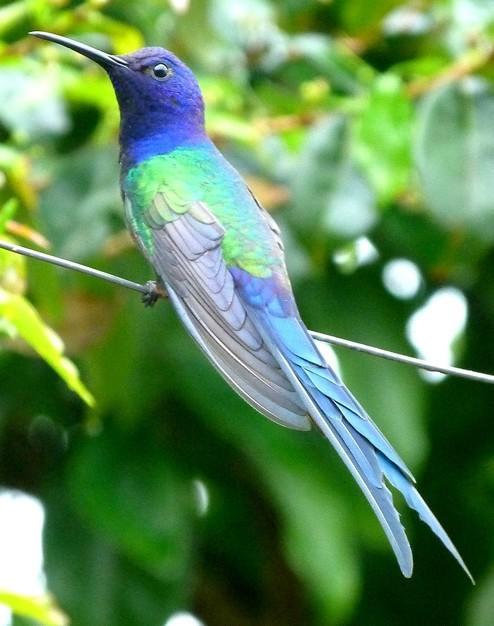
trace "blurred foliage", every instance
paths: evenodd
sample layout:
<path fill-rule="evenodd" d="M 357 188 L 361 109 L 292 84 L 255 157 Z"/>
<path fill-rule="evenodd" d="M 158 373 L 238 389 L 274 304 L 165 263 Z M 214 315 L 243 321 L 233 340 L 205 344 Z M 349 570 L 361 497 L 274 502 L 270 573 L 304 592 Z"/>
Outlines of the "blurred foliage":
<path fill-rule="evenodd" d="M 45 566 L 48 588 L 75 626 L 161 626 L 174 611 L 190 609 L 208 626 L 299 626 L 419 624 L 484 626 L 492 621 L 494 542 L 494 392 L 488 387 L 457 379 L 430 385 L 413 370 L 358 354 L 339 353 L 344 378 L 418 475 L 421 491 L 453 537 L 479 584 L 475 589 L 424 526 L 413 515 L 403 514 L 417 560 L 413 581 L 402 579 L 376 519 L 326 442 L 316 435 L 289 432 L 265 420 L 238 399 L 203 359 L 166 304 L 145 311 L 135 294 L 1 251 L 0 258 L 0 485 L 38 495 L 46 509 Z M 0 5 L 0 235 L 140 281 L 153 277 L 124 230 L 118 187 L 117 143 L 118 113 L 111 88 L 102 70 L 66 50 L 25 36 L 32 29 L 61 33 L 121 54 L 146 44 L 169 47 L 193 67 L 205 92 L 209 132 L 282 226 L 297 299 L 308 327 L 410 353 L 406 332 L 408 320 L 440 287 L 453 286 L 467 298 L 469 322 L 455 350 L 460 365 L 492 372 L 494 359 L 494 4 L 488 0 L 303 0 L 272 1 L 182 0 L 18 0 Z M 383 284 L 383 270 L 396 258 L 410 259 L 421 273 L 420 289 L 408 299 L 397 299 Z M 4 592 L 0 601 L 16 609 L 15 625 L 28 616 L 46 625 L 63 623 L 64 615 L 46 599 L 23 598 Z M 362 242 L 372 243 L 373 254 L 361 257 Z M 62 341 L 84 380 L 62 350 Z"/>
<path fill-rule="evenodd" d="M 48 626 L 65 626 L 69 623 L 67 617 L 54 605 L 53 600 L 50 596 L 25 596 L 13 593 L 5 592 L 0 591 L 0 602 L 10 607 L 18 615 L 26 617 Z"/>

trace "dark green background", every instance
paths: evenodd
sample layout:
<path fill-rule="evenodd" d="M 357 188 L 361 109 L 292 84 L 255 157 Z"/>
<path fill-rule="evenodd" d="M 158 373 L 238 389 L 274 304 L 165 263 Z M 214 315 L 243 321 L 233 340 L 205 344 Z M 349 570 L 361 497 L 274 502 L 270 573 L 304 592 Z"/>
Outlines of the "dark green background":
<path fill-rule="evenodd" d="M 397 500 L 414 549 L 416 564 L 413 580 L 403 580 L 377 521 L 328 444 L 316 435 L 286 431 L 260 417 L 232 393 L 191 343 L 166 302 L 145 311 L 137 295 L 89 278 L 1 254 L 1 288 L 23 294 L 61 337 L 98 405 L 90 410 L 41 359 L 35 358 L 0 317 L 0 485 L 37 495 L 46 507 L 45 560 L 48 587 L 75 626 L 161 626 L 173 611 L 189 609 L 209 626 L 455 625 L 486 626 L 494 613 L 494 393 L 490 386 L 449 378 L 438 384 L 427 383 L 411 368 L 339 350 L 343 377 L 417 474 L 420 490 L 455 541 L 478 583 L 474 588 L 428 529 Z M 300 309 L 308 327 L 413 354 L 406 337 L 406 322 L 440 287 L 456 287 L 468 300 L 468 326 L 454 346 L 460 366 L 494 371 L 494 92 L 493 88 L 494 4 L 488 0 L 451 0 L 402 3 L 391 0 L 190 1 L 86 2 L 24 0 L 0 5 L 0 184 L 1 228 L 14 237 L 10 218 L 45 235 L 53 252 L 143 282 L 153 276 L 124 233 L 118 186 L 117 144 L 118 112 L 104 72 L 68 51 L 25 36 L 30 29 L 55 31 L 122 54 L 145 44 L 167 46 L 184 59 L 197 73 L 206 96 L 209 132 L 283 227 L 289 264 Z M 422 273 L 422 285 L 413 299 L 398 300 L 383 286 L 382 268 L 396 257 L 412 260 Z M 355 241 L 364 235 L 372 241 L 379 255 L 370 264 L 358 264 Z M 206 515 L 199 515 L 194 488 L 197 479 L 205 484 L 211 497 Z"/>

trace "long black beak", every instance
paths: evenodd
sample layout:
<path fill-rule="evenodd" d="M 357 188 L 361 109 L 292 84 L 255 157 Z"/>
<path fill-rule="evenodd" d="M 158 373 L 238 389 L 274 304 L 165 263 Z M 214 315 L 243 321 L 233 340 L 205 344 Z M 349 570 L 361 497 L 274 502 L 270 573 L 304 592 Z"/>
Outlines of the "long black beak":
<path fill-rule="evenodd" d="M 111 55 L 87 45 L 56 34 L 39 31 L 32 31 L 29 34 L 61 45 L 71 49 L 92 60 L 106 69 L 111 66 L 128 67 L 127 62 L 119 56 Z"/>

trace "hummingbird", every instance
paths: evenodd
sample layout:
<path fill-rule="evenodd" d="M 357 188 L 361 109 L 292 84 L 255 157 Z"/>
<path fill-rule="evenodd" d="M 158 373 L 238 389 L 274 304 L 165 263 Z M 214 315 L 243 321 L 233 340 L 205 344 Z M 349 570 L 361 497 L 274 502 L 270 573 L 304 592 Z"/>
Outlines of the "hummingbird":
<path fill-rule="evenodd" d="M 152 267 L 182 323 L 208 359 L 226 381 L 244 399 L 264 416 L 283 426 L 304 432 L 314 426 L 327 438 L 360 487 L 383 528 L 405 578 L 412 576 L 413 554 L 389 487 L 400 491 L 409 507 L 415 510 L 474 581 L 459 552 L 415 486 L 414 477 L 394 448 L 333 370 L 310 335 L 299 314 L 285 264 L 283 244 L 277 224 L 257 200 L 241 176 L 223 156 L 206 133 L 202 92 L 192 71 L 170 51 L 160 47 L 145 47 L 131 54 L 113 55 L 59 35 L 36 31 L 29 34 L 65 46 L 99 64 L 106 71 L 114 87 L 120 111 L 120 178 L 126 221 L 135 242 Z"/>

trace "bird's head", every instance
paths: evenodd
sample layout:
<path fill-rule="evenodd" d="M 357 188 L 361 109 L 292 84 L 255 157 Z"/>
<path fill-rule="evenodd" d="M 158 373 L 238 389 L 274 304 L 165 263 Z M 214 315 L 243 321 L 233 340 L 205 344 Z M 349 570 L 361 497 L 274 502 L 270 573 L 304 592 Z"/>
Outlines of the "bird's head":
<path fill-rule="evenodd" d="M 105 69 L 112 81 L 119 105 L 121 116 L 121 140 L 123 149 L 140 142 L 152 147 L 153 142 L 158 146 L 158 137 L 165 148 L 204 136 L 204 106 L 201 92 L 193 72 L 171 52 L 161 47 L 153 47 L 143 48 L 131 54 L 121 55 L 111 55 L 87 45 L 55 34 L 35 31 L 29 34 L 63 45 L 83 55 L 97 63 Z"/>

